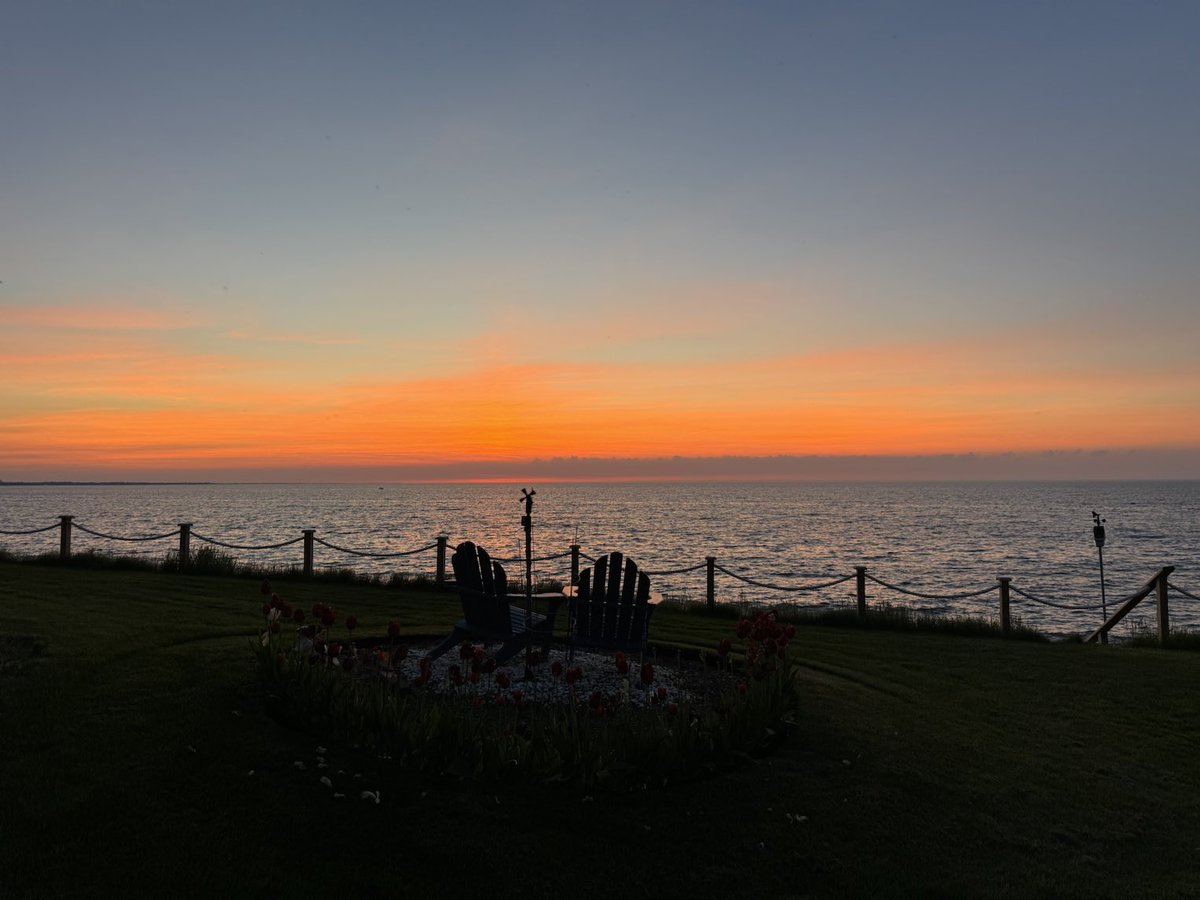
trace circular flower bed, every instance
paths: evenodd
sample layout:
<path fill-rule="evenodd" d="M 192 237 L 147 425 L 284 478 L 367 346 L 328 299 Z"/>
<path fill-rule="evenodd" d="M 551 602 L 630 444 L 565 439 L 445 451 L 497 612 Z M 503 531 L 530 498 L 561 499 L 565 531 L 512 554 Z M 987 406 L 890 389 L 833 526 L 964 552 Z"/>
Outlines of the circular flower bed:
<path fill-rule="evenodd" d="M 432 660 L 429 642 L 401 636 L 399 623 L 392 622 L 386 638 L 355 638 L 356 618 L 345 616 L 339 630 L 336 611 L 318 603 L 307 617 L 263 584 L 265 629 L 256 647 L 258 672 L 272 708 L 286 719 L 330 737 L 424 769 L 483 779 L 518 776 L 578 782 L 586 787 L 647 785 L 715 769 L 769 748 L 789 723 L 795 699 L 795 666 L 788 648 L 794 627 L 780 625 L 767 610 L 737 624 L 738 653 L 726 638 L 703 660 L 675 659 L 577 651 L 569 660 L 559 647 L 546 659 L 538 649 L 520 653 L 501 664 L 483 646 L 467 642 Z"/>

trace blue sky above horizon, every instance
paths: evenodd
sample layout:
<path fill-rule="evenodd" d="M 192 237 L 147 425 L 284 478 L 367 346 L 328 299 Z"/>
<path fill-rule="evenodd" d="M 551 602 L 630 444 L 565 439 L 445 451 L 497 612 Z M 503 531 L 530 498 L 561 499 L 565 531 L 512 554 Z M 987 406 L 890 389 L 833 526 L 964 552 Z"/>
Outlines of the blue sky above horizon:
<path fill-rule="evenodd" d="M 229 4 L 41 2 L 7 8 L 0 31 L 0 321 L 0 476 L 90 472 L 345 469 L 577 457 L 884 455 L 1141 450 L 1172 453 L 1200 476 L 1200 177 L 1200 62 L 1194 48 L 1200 10 L 1194 3 L 795 3 Z M 625 421 L 623 436 L 596 421 Z"/>

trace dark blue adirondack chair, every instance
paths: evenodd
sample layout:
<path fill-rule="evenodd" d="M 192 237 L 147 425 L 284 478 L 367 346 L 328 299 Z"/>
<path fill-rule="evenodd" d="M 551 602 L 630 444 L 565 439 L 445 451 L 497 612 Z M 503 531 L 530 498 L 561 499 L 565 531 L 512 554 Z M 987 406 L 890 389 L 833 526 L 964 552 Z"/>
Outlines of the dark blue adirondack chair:
<path fill-rule="evenodd" d="M 452 557 L 452 564 L 463 612 L 463 619 L 456 623 L 451 634 L 433 649 L 429 655 L 435 659 L 457 644 L 467 640 L 477 641 L 486 645 L 501 643 L 495 657 L 497 664 L 502 664 L 536 639 L 541 638 L 543 653 L 548 655 L 557 608 L 565 598 L 561 595 L 535 595 L 536 600 L 548 602 L 547 614 L 532 613 L 530 625 L 526 628 L 525 609 L 511 607 L 510 600 L 523 601 L 523 595 L 508 595 L 506 574 L 501 564 L 491 559 L 487 552 L 469 540 L 458 545 Z"/>
<path fill-rule="evenodd" d="M 594 648 L 642 653 L 648 646 L 649 621 L 654 608 L 650 603 L 650 583 L 647 575 L 639 571 L 638 566 L 620 553 L 613 553 L 596 559 L 594 567 L 583 571 L 569 609 L 570 624 L 569 653 L 573 654 L 575 648 Z"/>

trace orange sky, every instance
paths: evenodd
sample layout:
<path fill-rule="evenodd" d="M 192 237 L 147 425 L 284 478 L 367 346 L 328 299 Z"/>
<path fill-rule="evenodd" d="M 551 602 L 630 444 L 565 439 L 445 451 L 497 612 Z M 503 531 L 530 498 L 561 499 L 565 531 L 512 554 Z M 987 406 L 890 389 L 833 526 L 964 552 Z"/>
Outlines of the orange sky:
<path fill-rule="evenodd" d="M 438 374 L 423 375 L 386 362 L 390 339 L 347 340 L 281 333 L 249 339 L 199 317 L 100 305 L 9 311 L 1 349 L 0 455 L 8 481 L 32 474 L 140 471 L 302 470 L 306 467 L 380 467 L 479 460 L 514 461 L 560 456 L 603 457 L 952 454 L 1200 446 L 1200 367 L 1190 361 L 1183 343 L 1132 327 L 1088 328 L 1081 343 L 1065 344 L 1058 329 L 1022 329 L 926 340 L 881 340 L 827 350 L 748 356 L 730 350 L 658 360 L 625 356 L 621 342 L 610 341 L 615 363 L 592 351 L 575 360 L 559 344 L 542 351 L 520 347 L 503 333 L 446 339 L 436 347 Z M 1102 363 L 1130 347 L 1146 349 L 1125 366 Z M 372 359 L 373 378 L 358 369 L 362 358 Z M 1082 323 L 1062 323 L 1080 333 Z"/>
<path fill-rule="evenodd" d="M 595 460 L 642 460 L 604 470 L 630 476 L 701 471 L 646 460 L 720 458 L 722 478 L 781 472 L 767 457 L 838 460 L 1111 451 L 1105 474 L 1200 476 L 1200 186 L 1194 157 L 1200 138 L 1195 8 L 1119 3 L 1081 17 L 1043 4 L 935 4 L 918 16 L 905 4 L 569 4 L 555 11 L 518 0 L 501 4 L 322 4 L 286 16 L 255 4 L 161 4 L 92 16 L 64 16 L 56 3 L 15 4 L 0 90 L 4 135 L 0 203 L 0 480 L 380 478 L 598 475 Z M 1066 456 L 1023 474 L 1073 475 Z M 904 477 L 904 464 L 862 470 Z"/>

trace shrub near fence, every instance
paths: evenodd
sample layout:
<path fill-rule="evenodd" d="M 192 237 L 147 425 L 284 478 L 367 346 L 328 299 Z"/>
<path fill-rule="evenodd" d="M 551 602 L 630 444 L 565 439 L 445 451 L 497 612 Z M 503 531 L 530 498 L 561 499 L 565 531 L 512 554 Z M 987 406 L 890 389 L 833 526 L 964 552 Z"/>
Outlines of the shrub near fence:
<path fill-rule="evenodd" d="M 1013 594 L 1029 602 L 1060 610 L 1090 612 L 1106 609 L 1109 604 L 1065 604 L 1045 599 L 1013 585 L 1011 576 L 998 576 L 996 583 L 965 591 L 943 594 L 917 591 L 887 582 L 869 573 L 865 566 L 856 566 L 853 573 L 810 584 L 782 585 L 751 578 L 720 564 L 710 554 L 703 563 L 666 570 L 643 570 L 649 576 L 672 576 L 705 570 L 706 606 L 712 610 L 716 605 L 716 576 L 718 572 L 738 582 L 761 589 L 792 595 L 820 592 L 855 579 L 855 602 L 860 620 L 867 616 L 867 581 L 907 597 L 948 602 L 977 598 L 996 591 L 1001 631 L 1006 636 L 1013 634 L 1011 607 Z M 19 530 L 0 530 L 0 536 L 27 536 L 59 529 L 59 558 L 70 559 L 74 529 L 104 540 L 134 543 L 161 541 L 177 537 L 179 566 L 185 571 L 192 559 L 191 539 L 225 549 L 247 551 L 275 550 L 302 543 L 302 575 L 313 576 L 316 544 L 345 555 L 376 559 L 413 557 L 433 551 L 435 555 L 435 586 L 446 586 L 447 534 L 438 535 L 433 543 L 408 550 L 381 552 L 349 548 L 318 538 L 314 528 L 302 529 L 300 536 L 268 544 L 233 544 L 193 531 L 193 523 L 179 523 L 176 529 L 161 534 L 138 536 L 120 536 L 97 531 L 75 521 L 74 515 L 60 515 L 59 522 L 38 528 Z M 1170 638 L 1169 596 L 1172 592 L 1182 598 L 1200 602 L 1200 597 L 1168 581 L 1175 567 L 1167 566 L 1151 577 L 1140 589 L 1114 602 L 1115 612 L 1085 640 L 1106 642 L 1109 631 L 1153 592 L 1156 600 L 1158 642 L 1165 647 Z M 570 558 L 570 584 L 578 584 L 581 558 L 593 562 L 597 559 L 583 552 L 574 542 L 566 552 L 531 558 L 530 563 Z M 498 560 L 505 563 L 525 562 L 524 556 Z"/>

